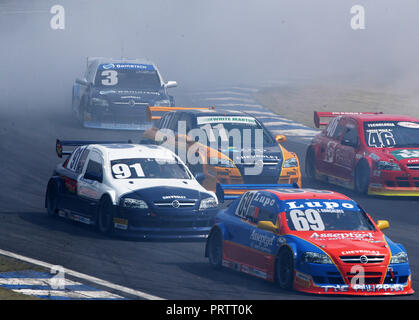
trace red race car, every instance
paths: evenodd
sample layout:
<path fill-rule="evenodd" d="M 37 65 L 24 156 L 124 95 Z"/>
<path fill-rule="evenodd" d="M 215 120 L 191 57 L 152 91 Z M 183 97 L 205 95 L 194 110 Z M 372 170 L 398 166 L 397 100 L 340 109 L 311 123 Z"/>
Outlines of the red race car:
<path fill-rule="evenodd" d="M 306 173 L 309 177 L 323 180 L 356 190 L 360 193 L 375 195 L 400 196 L 419 196 L 419 119 L 410 116 L 388 115 L 382 113 L 358 112 L 318 112 L 314 111 L 314 121 L 317 128 L 325 126 L 324 130 L 315 136 L 307 150 L 305 163 Z M 334 118 L 328 123 L 320 121 L 322 117 Z"/>

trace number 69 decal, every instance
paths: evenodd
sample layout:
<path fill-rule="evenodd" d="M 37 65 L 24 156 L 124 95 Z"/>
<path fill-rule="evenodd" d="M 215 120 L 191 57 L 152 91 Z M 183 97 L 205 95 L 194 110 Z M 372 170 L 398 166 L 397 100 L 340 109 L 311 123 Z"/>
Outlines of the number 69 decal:
<path fill-rule="evenodd" d="M 324 231 L 325 227 L 321 217 L 318 211 L 314 209 L 310 209 L 302 210 L 294 209 L 289 212 L 294 227 L 298 231 L 307 231 L 311 230 L 318 231 Z"/>

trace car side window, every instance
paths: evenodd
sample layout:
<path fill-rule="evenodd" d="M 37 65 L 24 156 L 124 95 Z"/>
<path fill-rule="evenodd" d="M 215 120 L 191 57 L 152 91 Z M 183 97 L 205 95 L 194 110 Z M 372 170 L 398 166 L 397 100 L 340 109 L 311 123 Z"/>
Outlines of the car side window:
<path fill-rule="evenodd" d="M 341 144 L 346 145 L 353 146 L 357 146 L 358 144 L 358 131 L 356 126 L 354 123 L 350 122 L 345 127 L 342 138 Z"/>
<path fill-rule="evenodd" d="M 66 168 L 72 171 L 76 172 L 77 167 L 80 159 L 83 153 L 86 148 L 84 145 L 83 147 L 79 147 L 74 150 L 69 159 L 67 163 Z"/>
<path fill-rule="evenodd" d="M 102 164 L 93 160 L 89 160 L 89 162 L 88 162 L 85 174 L 85 178 L 91 180 L 93 179 L 89 178 L 93 176 L 96 177 L 99 182 L 102 182 L 103 180 L 103 169 Z"/>
<path fill-rule="evenodd" d="M 85 149 L 81 155 L 75 170 L 76 173 L 81 173 L 84 167 L 87 157 L 89 153 L 89 150 L 87 149 Z"/>
<path fill-rule="evenodd" d="M 331 120 L 330 122 L 326 128 L 326 136 L 333 139 L 339 139 L 343 129 L 343 120 L 341 116 L 340 116 Z"/>
<path fill-rule="evenodd" d="M 277 220 L 277 215 L 276 211 L 271 209 L 272 208 L 262 208 L 258 207 L 259 209 L 259 210 L 257 214 L 256 222 L 263 221 L 270 221 L 274 224 L 276 224 Z"/>

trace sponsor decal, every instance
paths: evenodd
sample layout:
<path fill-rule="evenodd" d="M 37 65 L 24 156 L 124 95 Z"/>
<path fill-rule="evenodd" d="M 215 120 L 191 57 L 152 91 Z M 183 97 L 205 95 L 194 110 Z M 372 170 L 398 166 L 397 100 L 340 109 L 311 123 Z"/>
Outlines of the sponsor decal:
<path fill-rule="evenodd" d="M 273 244 L 275 239 L 275 235 L 268 235 L 261 233 L 256 230 L 253 230 L 250 236 L 251 243 L 251 247 L 255 249 L 267 252 L 271 251 L 269 249 Z"/>
<path fill-rule="evenodd" d="M 254 201 L 258 202 L 263 206 L 272 206 L 276 203 L 275 199 L 272 198 L 268 196 L 264 196 L 259 193 L 258 192 L 253 200 Z"/>
<path fill-rule="evenodd" d="M 128 220 L 126 219 L 119 218 L 115 218 L 113 219 L 114 223 L 114 227 L 119 229 L 126 230 L 128 229 Z"/>
<path fill-rule="evenodd" d="M 313 232 L 310 237 L 314 239 L 315 240 L 342 240 L 346 239 L 355 240 L 374 240 L 374 236 L 373 233 L 369 232 L 364 233 L 362 232 L 349 232 L 329 233 L 331 232 L 325 233 L 319 233 Z"/>
<path fill-rule="evenodd" d="M 401 150 L 396 150 L 391 152 L 392 155 L 398 160 L 413 158 L 419 158 L 419 149 L 405 149 Z"/>
<path fill-rule="evenodd" d="M 128 69 L 141 70 L 154 71 L 155 69 L 153 65 L 147 64 L 139 64 L 121 63 L 111 63 L 107 64 L 100 64 L 97 69 L 104 70 L 108 70 L 112 69 L 116 70 L 121 69 Z"/>
<path fill-rule="evenodd" d="M 394 123 L 388 122 L 384 122 L 382 123 L 367 123 L 367 127 L 371 128 L 374 127 L 394 127 L 395 125 Z"/>
<path fill-rule="evenodd" d="M 411 122 L 398 122 L 397 125 L 408 128 L 412 128 L 417 129 L 419 128 L 419 123 Z"/>
<path fill-rule="evenodd" d="M 187 197 L 183 195 L 169 195 L 167 196 L 162 196 L 162 199 L 166 200 L 167 199 L 180 199 L 178 198 L 184 199 Z"/>
<path fill-rule="evenodd" d="M 398 292 L 403 291 L 406 285 L 400 284 L 366 284 L 362 285 L 360 284 L 356 284 L 352 286 L 346 285 L 327 285 L 319 286 L 326 292 L 348 292 L 350 288 L 356 292 Z"/>
<path fill-rule="evenodd" d="M 333 210 L 340 209 L 354 209 L 355 205 L 354 204 L 350 202 L 340 201 L 290 201 L 285 203 L 288 207 L 289 210 L 295 209 L 312 208 L 320 208 Z"/>
<path fill-rule="evenodd" d="M 253 125 L 256 125 L 256 121 L 255 118 L 251 117 L 235 116 L 208 116 L 206 117 L 198 117 L 197 119 L 197 123 L 198 125 L 210 123 L 241 123 Z"/>

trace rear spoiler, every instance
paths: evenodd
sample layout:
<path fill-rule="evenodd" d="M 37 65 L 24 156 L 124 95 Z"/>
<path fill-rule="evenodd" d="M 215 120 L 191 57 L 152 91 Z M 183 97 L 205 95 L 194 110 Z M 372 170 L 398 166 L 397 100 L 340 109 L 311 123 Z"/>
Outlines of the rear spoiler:
<path fill-rule="evenodd" d="M 84 145 L 95 144 L 104 144 L 125 143 L 132 143 L 132 141 L 131 140 L 123 141 L 106 141 L 82 140 L 84 141 L 78 140 L 62 140 L 56 139 L 56 152 L 58 157 L 62 158 L 63 155 L 69 155 L 73 152 L 71 151 L 65 151 L 63 150 L 63 146 L 67 146 L 76 147 Z"/>
<path fill-rule="evenodd" d="M 164 113 L 179 110 L 213 110 L 216 108 L 214 107 L 178 107 L 152 106 L 148 106 L 146 109 L 146 118 L 148 122 L 150 122 L 154 120 L 158 120 L 162 117 Z"/>
<path fill-rule="evenodd" d="M 325 126 L 329 123 L 327 122 L 320 122 L 320 121 L 322 117 L 333 118 L 344 115 L 354 115 L 373 114 L 383 114 L 383 112 L 322 112 L 314 111 L 314 123 L 316 127 L 316 128 L 320 128 L 320 126 Z"/>
<path fill-rule="evenodd" d="M 282 188 L 299 188 L 298 183 L 290 184 L 218 184 L 217 182 L 216 189 L 216 194 L 219 202 L 223 202 L 226 200 L 231 200 L 241 197 L 239 196 L 248 191 L 255 190 L 277 189 Z"/>

